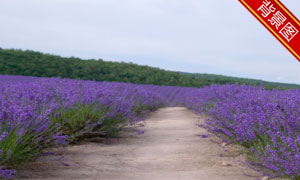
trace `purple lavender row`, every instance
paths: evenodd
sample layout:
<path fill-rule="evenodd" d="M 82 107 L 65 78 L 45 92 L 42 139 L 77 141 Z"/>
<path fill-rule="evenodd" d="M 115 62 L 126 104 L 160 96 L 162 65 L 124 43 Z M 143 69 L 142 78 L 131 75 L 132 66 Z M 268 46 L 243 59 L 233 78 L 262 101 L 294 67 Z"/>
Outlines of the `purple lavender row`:
<path fill-rule="evenodd" d="M 180 104 L 176 99 L 177 90 L 184 92 L 185 88 L 177 88 L 160 86 L 142 85 L 136 85 L 125 83 L 118 83 L 87 81 L 74 80 L 54 78 L 40 78 L 16 76 L 0 76 L 0 177 L 5 178 L 9 178 L 14 177 L 16 165 L 32 158 L 42 151 L 42 149 L 52 146 L 60 146 L 66 144 L 67 142 L 86 135 L 108 135 L 119 130 L 126 123 L 133 123 L 142 119 L 143 114 L 169 104 Z"/>
<path fill-rule="evenodd" d="M 210 115 L 210 118 L 206 120 L 206 128 L 218 135 L 224 138 L 224 140 L 240 144 L 249 148 L 256 163 L 261 164 L 269 169 L 273 170 L 276 174 L 290 177 L 296 179 L 300 177 L 300 90 L 289 90 L 285 91 L 271 90 L 265 90 L 261 87 L 256 87 L 241 85 L 225 85 L 223 86 L 214 85 L 198 90 L 194 90 L 190 92 L 185 101 L 186 106 L 198 113 L 205 113 Z"/>

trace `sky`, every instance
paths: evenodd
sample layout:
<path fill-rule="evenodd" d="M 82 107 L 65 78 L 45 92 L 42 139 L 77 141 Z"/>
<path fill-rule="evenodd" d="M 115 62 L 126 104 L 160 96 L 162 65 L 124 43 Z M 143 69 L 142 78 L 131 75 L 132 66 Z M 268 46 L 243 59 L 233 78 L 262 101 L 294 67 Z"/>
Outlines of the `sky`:
<path fill-rule="evenodd" d="M 72 56 L 88 59 L 92 58 L 113 61 L 131 62 L 142 65 L 147 65 L 169 70 L 188 72 L 208 73 L 267 80 L 276 82 L 295 83 L 300 84 L 300 64 L 255 18 L 236 0 L 112 0 L 0 0 L 0 48 L 28 49 L 67 57 Z M 300 16 L 300 0 L 282 0 L 281 2 L 287 6 L 299 19 Z"/>

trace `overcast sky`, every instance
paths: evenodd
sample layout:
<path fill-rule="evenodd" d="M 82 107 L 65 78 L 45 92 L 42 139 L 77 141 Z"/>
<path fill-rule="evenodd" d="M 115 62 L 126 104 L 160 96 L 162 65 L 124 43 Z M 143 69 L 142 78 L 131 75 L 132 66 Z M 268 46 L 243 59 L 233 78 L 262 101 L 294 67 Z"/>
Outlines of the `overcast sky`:
<path fill-rule="evenodd" d="M 242 77 L 254 78 L 280 82 L 296 83 L 300 84 L 300 64 L 263 26 L 236 0 L 105 0 L 0 0 L 0 47 L 7 48 L 29 49 L 64 56 L 74 56 L 87 59 L 91 58 L 115 61 L 133 62 L 139 64 L 159 67 L 164 69 L 189 72 L 210 73 Z M 300 15 L 300 0 L 281 0 L 299 19 Z"/>

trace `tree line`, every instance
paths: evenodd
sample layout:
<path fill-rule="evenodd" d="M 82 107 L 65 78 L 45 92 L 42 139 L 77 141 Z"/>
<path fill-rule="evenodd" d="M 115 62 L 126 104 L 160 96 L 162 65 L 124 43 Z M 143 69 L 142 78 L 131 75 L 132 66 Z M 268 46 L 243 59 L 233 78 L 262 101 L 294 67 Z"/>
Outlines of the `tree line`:
<path fill-rule="evenodd" d="M 230 84 L 234 83 L 254 85 L 258 85 L 263 82 L 268 88 L 272 88 L 280 86 L 284 88 L 299 88 L 300 86 L 291 84 L 287 84 L 273 83 L 256 80 L 236 78 L 224 76 L 205 74 L 194 74 L 170 71 L 152 67 L 139 65 L 131 63 L 105 61 L 101 59 L 95 60 L 96 59 L 84 60 L 73 57 L 68 58 L 32 51 L 27 51 L 11 49 L 0 49 L 0 74 L 17 75 L 44 77 L 57 77 L 86 80 L 107 81 L 127 82 L 131 83 L 140 84 L 169 85 L 174 86 L 201 87 L 213 84 Z"/>

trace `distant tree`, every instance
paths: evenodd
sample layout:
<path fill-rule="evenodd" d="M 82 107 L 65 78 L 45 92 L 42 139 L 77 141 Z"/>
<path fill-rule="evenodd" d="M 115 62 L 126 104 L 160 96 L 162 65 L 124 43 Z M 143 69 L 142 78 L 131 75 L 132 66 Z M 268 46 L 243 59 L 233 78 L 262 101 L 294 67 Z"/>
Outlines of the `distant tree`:
<path fill-rule="evenodd" d="M 96 60 L 93 59 L 89 60 L 83 60 L 73 57 L 67 58 L 31 51 L 26 51 L 11 49 L 0 49 L 0 74 L 20 75 L 44 77 L 57 77 L 77 79 L 103 81 L 112 81 L 127 82 L 141 84 L 170 85 L 175 86 L 200 87 L 207 86 L 211 84 L 230 84 L 237 83 L 241 84 L 258 85 L 264 82 L 265 87 L 269 89 L 280 87 L 280 89 L 295 88 L 299 88 L 299 85 L 289 84 L 274 83 L 257 80 L 241 78 L 237 78 L 217 75 L 205 74 L 196 74 L 168 71 L 157 68 L 146 66 L 142 66 L 131 63 L 102 61 L 102 59 Z"/>

